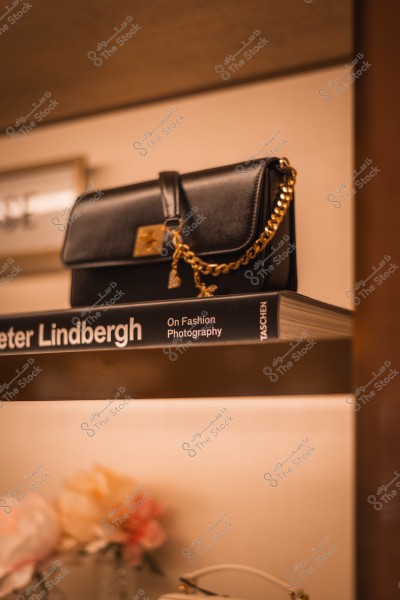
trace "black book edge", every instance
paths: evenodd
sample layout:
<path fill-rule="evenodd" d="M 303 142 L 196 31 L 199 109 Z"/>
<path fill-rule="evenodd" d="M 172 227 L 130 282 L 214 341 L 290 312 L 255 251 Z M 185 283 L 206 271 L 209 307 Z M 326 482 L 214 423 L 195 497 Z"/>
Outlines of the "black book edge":
<path fill-rule="evenodd" d="M 52 321 L 62 321 L 56 324 L 55 336 L 58 329 L 77 327 L 77 321 L 83 313 L 83 320 L 96 320 L 87 327 L 93 328 L 122 327 L 123 323 L 116 323 L 117 319 L 129 316 L 128 311 L 136 311 L 142 322 L 132 323 L 129 318 L 130 327 L 129 336 L 135 328 L 140 339 L 128 339 L 130 343 L 123 346 L 117 344 L 115 339 L 109 342 L 93 342 L 94 334 L 91 342 L 65 345 L 59 344 L 48 346 L 49 336 L 53 332 L 47 331 L 44 348 L 38 342 L 33 347 L 11 348 L 0 349 L 0 356 L 52 353 L 117 349 L 160 348 L 174 347 L 182 343 L 187 346 L 191 344 L 225 344 L 264 343 L 279 340 L 279 307 L 281 297 L 286 296 L 302 304 L 310 304 L 348 315 L 352 312 L 290 291 L 280 291 L 215 297 L 208 299 L 197 298 L 125 304 L 121 304 L 105 308 L 104 306 L 76 308 L 61 310 L 3 315 L 0 319 L 0 333 L 6 333 L 12 326 L 16 332 L 19 325 L 35 332 L 30 336 L 39 338 L 39 326 L 50 328 Z M 208 323 L 197 323 L 201 329 L 210 330 L 211 341 L 206 330 L 202 339 L 200 335 L 193 340 L 195 325 L 188 328 L 192 331 L 187 340 L 177 338 L 165 339 L 165 323 L 159 322 L 167 316 L 169 309 L 173 312 L 176 320 L 186 318 L 182 316 L 185 311 L 196 311 L 208 314 L 208 310 L 213 312 L 214 323 L 211 328 Z M 142 339 L 142 325 L 147 328 L 148 339 Z M 263 310 L 268 306 L 268 317 Z M 261 303 L 267 303 L 266 307 L 261 308 Z M 0 334 L 0 343 L 5 341 Z M 269 331 L 266 338 L 266 326 Z M 218 320 L 222 326 L 218 328 Z"/>

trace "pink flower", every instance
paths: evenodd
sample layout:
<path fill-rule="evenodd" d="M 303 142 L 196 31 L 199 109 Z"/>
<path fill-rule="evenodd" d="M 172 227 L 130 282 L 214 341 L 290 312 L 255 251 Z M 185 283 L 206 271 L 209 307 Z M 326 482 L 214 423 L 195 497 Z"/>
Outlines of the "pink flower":
<path fill-rule="evenodd" d="M 164 543 L 166 538 L 165 531 L 157 520 L 157 518 L 161 512 L 160 506 L 151 498 L 146 495 L 136 496 L 136 500 L 127 505 L 127 511 L 120 510 L 117 514 L 122 515 L 124 519 L 120 526 L 120 532 L 116 528 L 110 537 L 116 541 L 121 541 L 126 547 L 125 555 L 126 559 L 134 565 L 140 564 L 143 552 L 143 550 L 150 551 L 159 547 Z"/>
<path fill-rule="evenodd" d="M 57 502 L 62 525 L 62 534 L 61 549 L 82 547 L 88 552 L 96 552 L 112 542 L 117 542 L 125 546 L 125 558 L 134 565 L 140 564 L 145 551 L 150 551 L 162 545 L 166 538 L 164 530 L 157 518 L 162 512 L 159 504 L 147 492 L 143 492 L 143 487 L 130 477 L 120 475 L 102 466 L 96 466 L 89 472 L 79 474 L 67 483 Z"/>
<path fill-rule="evenodd" d="M 37 565 L 49 555 L 55 547 L 59 532 L 57 516 L 53 508 L 43 498 L 36 494 L 31 494 L 9 514 L 0 513 L 0 598 L 6 596 L 12 591 L 24 586 L 30 581 Z"/>

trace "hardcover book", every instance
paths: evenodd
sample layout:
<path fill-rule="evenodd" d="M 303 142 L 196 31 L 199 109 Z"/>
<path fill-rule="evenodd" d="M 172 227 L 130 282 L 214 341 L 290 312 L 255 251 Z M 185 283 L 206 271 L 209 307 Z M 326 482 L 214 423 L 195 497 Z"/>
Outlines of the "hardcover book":
<path fill-rule="evenodd" d="M 18 315 L 8 315 L 0 318 L 0 354 L 34 354 L 42 352 L 136 348 L 177 347 L 187 344 L 265 343 L 271 340 L 322 339 L 350 337 L 352 330 L 352 312 L 336 307 L 287 291 L 216 297 L 207 299 L 190 299 L 129 304 L 117 304 L 118 300 L 123 298 L 123 292 L 117 289 L 112 297 L 115 301 L 94 305 L 87 308 Z"/>

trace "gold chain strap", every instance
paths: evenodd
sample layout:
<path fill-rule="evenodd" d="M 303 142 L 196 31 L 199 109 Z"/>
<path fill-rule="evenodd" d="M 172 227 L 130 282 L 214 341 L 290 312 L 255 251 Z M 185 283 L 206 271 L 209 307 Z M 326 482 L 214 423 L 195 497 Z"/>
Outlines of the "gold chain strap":
<path fill-rule="evenodd" d="M 211 297 L 217 289 L 218 285 L 207 285 L 201 281 L 200 274 L 211 275 L 215 277 L 226 274 L 233 270 L 237 270 L 240 266 L 245 266 L 259 254 L 271 242 L 288 210 L 293 197 L 294 187 L 296 180 L 296 171 L 290 164 L 287 158 L 281 158 L 279 164 L 281 169 L 288 168 L 290 172 L 279 185 L 280 191 L 278 199 L 263 231 L 255 242 L 237 260 L 226 263 L 215 264 L 204 261 L 192 250 L 188 244 L 184 244 L 180 232 L 181 227 L 171 230 L 172 240 L 175 249 L 172 258 L 171 270 L 168 283 L 168 289 L 180 287 L 181 280 L 178 274 L 178 268 L 179 260 L 183 259 L 193 270 L 194 282 L 199 291 L 198 297 Z"/>

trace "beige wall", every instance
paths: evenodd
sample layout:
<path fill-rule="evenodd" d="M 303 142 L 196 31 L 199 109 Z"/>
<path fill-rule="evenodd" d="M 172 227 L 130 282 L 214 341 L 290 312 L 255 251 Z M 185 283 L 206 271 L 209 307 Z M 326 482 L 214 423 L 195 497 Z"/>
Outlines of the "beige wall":
<path fill-rule="evenodd" d="M 51 498 L 61 480 L 81 468 L 99 462 L 128 473 L 149 484 L 168 506 L 169 540 L 166 550 L 159 555 L 169 577 L 165 583 L 144 582 L 153 600 L 159 591 L 174 590 L 174 577 L 193 568 L 181 557 L 181 549 L 205 530 L 218 514 L 225 511 L 235 524 L 229 535 L 195 563 L 198 567 L 220 562 L 241 562 L 263 569 L 281 577 L 298 562 L 306 559 L 326 535 L 338 548 L 337 552 L 303 583 L 312 598 L 351 600 L 352 596 L 353 492 L 353 415 L 343 396 L 330 397 L 157 401 L 134 401 L 125 414 L 94 438 L 86 438 L 79 426 L 101 402 L 10 403 L 1 408 L 0 435 L 8 457 L 3 456 L 0 491 L 17 485 L 37 462 L 45 464 L 52 476 L 42 493 Z M 352 176 L 352 91 L 327 105 L 317 93 L 340 68 L 208 94 L 39 129 L 17 144 L 6 138 L 0 140 L 1 165 L 5 169 L 85 154 L 95 181 L 101 188 L 154 178 L 161 169 L 175 169 L 185 172 L 248 159 L 277 129 L 288 142 L 281 148 L 299 172 L 296 201 L 297 239 L 299 258 L 299 292 L 345 306 L 352 279 L 352 223 L 350 202 L 336 210 L 325 197 Z M 66 272 L 53 275 L 19 278 L 0 291 L 1 313 L 67 307 L 69 280 Z M 235 416 L 231 428 L 200 455 L 190 460 L 180 445 L 223 405 Z M 269 487 L 262 475 L 291 451 L 305 435 L 316 448 L 311 458 L 276 488 Z M 162 118 L 173 104 L 184 117 L 182 124 L 146 156 L 141 158 L 131 144 Z M 248 589 L 246 585 L 227 591 L 255 598 L 265 597 L 265 587 L 257 585 Z M 85 597 L 81 584 L 72 597 Z M 217 589 L 223 589 L 227 578 L 221 578 Z M 270 598 L 285 597 L 278 592 Z"/>
<path fill-rule="evenodd" d="M 132 475 L 158 495 L 167 509 L 168 544 L 158 557 L 168 576 L 166 582 L 146 581 L 151 598 L 156 600 L 158 591 L 174 591 L 178 575 L 204 566 L 226 562 L 247 564 L 267 571 L 281 578 L 299 562 L 307 559 L 326 535 L 338 550 L 302 583 L 312 598 L 327 600 L 351 600 L 352 570 L 353 416 L 343 396 L 310 398 L 224 399 L 134 401 L 93 437 L 88 437 L 80 426 L 95 411 L 105 407 L 107 401 L 13 403 L 0 409 L 2 447 L 7 450 L 8 460 L 2 467 L 1 492 L 16 487 L 37 463 L 42 463 L 50 475 L 41 493 L 50 498 L 58 492 L 61 481 L 79 469 L 99 463 Z M 182 554 L 182 549 L 204 533 L 223 511 L 234 524 L 228 534 L 194 564 L 189 564 Z M 228 429 L 213 439 L 211 444 L 191 459 L 181 446 L 190 440 L 194 432 L 202 428 L 224 407 L 233 419 Z M 271 487 L 263 475 L 291 454 L 305 436 L 316 450 L 276 487 Z M 241 592 L 245 598 L 270 598 L 266 593 L 269 588 L 256 582 L 246 590 L 253 580 L 244 577 L 236 579 L 245 583 Z M 226 576 L 217 579 L 215 589 L 225 590 Z M 275 600 L 284 599 L 285 595 L 279 592 L 270 596 Z M 72 598 L 86 597 L 74 592 Z M 239 593 L 235 588 L 226 592 Z"/>

